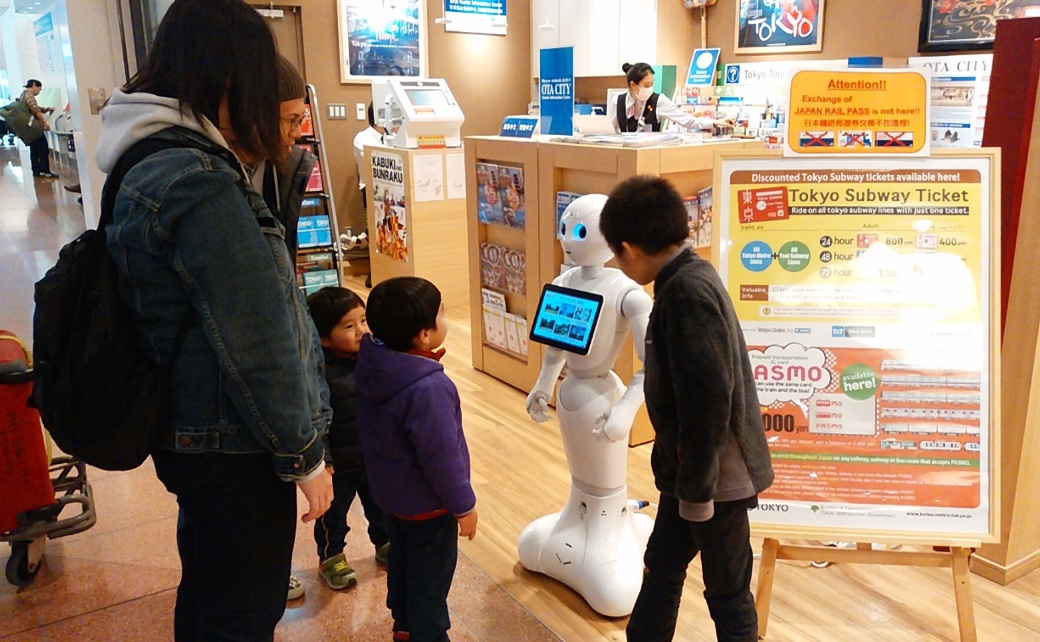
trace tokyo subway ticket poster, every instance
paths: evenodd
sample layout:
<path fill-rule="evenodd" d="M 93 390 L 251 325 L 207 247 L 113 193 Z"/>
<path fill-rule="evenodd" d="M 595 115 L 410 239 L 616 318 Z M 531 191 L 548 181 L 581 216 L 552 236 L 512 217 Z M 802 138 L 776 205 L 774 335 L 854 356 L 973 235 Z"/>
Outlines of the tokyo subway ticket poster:
<path fill-rule="evenodd" d="M 980 155 L 916 160 L 729 158 L 722 161 L 719 271 L 729 291 L 746 339 L 777 479 L 752 517 L 758 523 L 898 531 L 986 534 L 990 529 L 991 449 L 991 342 L 990 267 L 990 158 Z"/>

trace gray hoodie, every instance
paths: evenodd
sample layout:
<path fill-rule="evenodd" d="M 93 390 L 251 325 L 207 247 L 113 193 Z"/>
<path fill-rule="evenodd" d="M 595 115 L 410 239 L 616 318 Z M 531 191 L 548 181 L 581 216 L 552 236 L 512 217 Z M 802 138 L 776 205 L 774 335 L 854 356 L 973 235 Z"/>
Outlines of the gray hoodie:
<path fill-rule="evenodd" d="M 225 149 L 230 147 L 216 126 L 204 117 L 199 122 L 190 111 L 181 110 L 179 100 L 141 92 L 129 94 L 118 88 L 101 111 L 102 128 L 95 157 L 98 166 L 105 174 L 110 173 L 121 156 L 136 143 L 163 130 L 177 126 L 199 133 Z"/>

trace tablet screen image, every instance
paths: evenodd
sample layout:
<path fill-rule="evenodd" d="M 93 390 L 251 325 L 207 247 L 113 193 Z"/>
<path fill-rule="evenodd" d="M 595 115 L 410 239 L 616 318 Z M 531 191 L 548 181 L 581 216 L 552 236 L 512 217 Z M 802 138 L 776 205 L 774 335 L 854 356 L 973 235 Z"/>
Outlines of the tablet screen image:
<path fill-rule="evenodd" d="M 582 355 L 588 355 L 604 299 L 601 295 L 580 290 L 548 284 L 543 287 L 535 318 L 531 325 L 530 340 Z"/>

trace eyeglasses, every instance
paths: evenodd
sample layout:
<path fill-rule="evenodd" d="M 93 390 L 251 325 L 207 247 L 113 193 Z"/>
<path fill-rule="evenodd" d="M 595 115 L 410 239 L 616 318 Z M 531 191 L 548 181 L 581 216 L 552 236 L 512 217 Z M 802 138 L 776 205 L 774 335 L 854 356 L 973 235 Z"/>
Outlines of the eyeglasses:
<path fill-rule="evenodd" d="M 299 116 L 289 119 L 281 118 L 281 123 L 287 128 L 291 130 L 294 129 L 301 128 L 304 121 L 304 116 Z"/>

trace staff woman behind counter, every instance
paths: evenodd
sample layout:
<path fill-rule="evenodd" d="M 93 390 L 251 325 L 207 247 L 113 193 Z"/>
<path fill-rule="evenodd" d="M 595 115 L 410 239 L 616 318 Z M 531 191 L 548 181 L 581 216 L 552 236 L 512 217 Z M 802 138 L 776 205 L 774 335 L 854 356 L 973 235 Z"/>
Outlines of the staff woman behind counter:
<path fill-rule="evenodd" d="M 610 111 L 611 122 L 616 131 L 623 132 L 654 131 L 659 132 L 661 128 L 660 118 L 666 118 L 684 128 L 696 130 L 710 130 L 715 126 L 733 127 L 733 119 L 714 119 L 707 117 L 697 117 L 682 110 L 666 96 L 653 92 L 654 74 L 651 65 L 640 62 L 633 64 L 625 63 L 622 67 L 628 82 L 628 92 L 618 96 L 617 102 Z"/>

